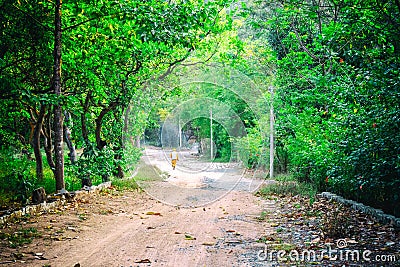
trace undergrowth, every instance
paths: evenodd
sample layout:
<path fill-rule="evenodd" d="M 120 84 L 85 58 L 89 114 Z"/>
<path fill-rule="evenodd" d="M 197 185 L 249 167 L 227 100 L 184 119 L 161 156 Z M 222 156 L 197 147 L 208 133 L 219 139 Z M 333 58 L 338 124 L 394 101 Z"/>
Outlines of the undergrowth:
<path fill-rule="evenodd" d="M 7 245 L 12 248 L 16 248 L 26 244 L 30 244 L 33 240 L 36 237 L 40 237 L 41 235 L 37 230 L 36 228 L 31 227 L 29 228 L 21 228 L 18 230 L 14 232 L 7 233 L 3 232 L 0 231 L 0 240 L 4 240 L 7 241 Z"/>
<path fill-rule="evenodd" d="M 127 190 L 138 190 L 139 186 L 138 185 L 134 179 L 114 179 L 113 181 L 112 179 L 112 184 L 116 189 L 120 191 Z"/>
<path fill-rule="evenodd" d="M 275 178 L 275 182 L 270 184 L 260 189 L 258 193 L 262 196 L 274 195 L 278 195 L 293 196 L 298 195 L 310 197 L 313 200 L 317 192 L 316 188 L 311 184 L 297 181 L 296 178 L 291 175 L 280 175 Z"/>

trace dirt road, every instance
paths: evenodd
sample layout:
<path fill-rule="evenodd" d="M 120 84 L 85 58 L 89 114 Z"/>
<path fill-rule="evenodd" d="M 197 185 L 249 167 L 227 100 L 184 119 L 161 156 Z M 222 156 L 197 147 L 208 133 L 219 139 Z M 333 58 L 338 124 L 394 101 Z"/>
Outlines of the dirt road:
<path fill-rule="evenodd" d="M 267 234 L 265 229 L 271 229 L 266 222 L 260 222 L 259 218 L 262 210 L 274 210 L 273 203 L 256 197 L 252 192 L 261 182 L 253 180 L 237 166 L 218 164 L 207 164 L 198 160 L 189 153 L 181 153 L 181 159 L 176 170 L 172 171 L 163 151 L 151 149 L 145 152 L 145 163 L 155 165 L 162 172 L 162 178 L 141 183 L 148 194 L 141 192 L 124 192 L 123 194 L 110 190 L 98 195 L 89 194 L 81 196 L 78 200 L 59 210 L 28 220 L 27 224 L 33 224 L 42 234 L 42 238 L 38 238 L 18 251 L 24 256 L 9 266 L 73 266 L 78 263 L 82 266 L 268 266 L 263 263 L 257 263 L 257 252 L 264 247 L 257 241 Z M 3 251 L 0 256 L 5 259 L 10 251 Z"/>
<path fill-rule="evenodd" d="M 264 199 L 258 197 L 251 192 L 261 183 L 252 173 L 245 173 L 235 164 L 207 163 L 186 152 L 181 153 L 181 159 L 176 170 L 172 170 L 168 160 L 168 151 L 148 149 L 136 177 L 145 191 L 119 191 L 112 187 L 95 194 L 81 194 L 73 201 L 64 206 L 38 216 L 26 217 L 23 221 L 8 225 L 0 230 L 0 266 L 50 266 L 54 267 L 103 266 L 186 266 L 310 266 L 399 266 L 400 232 L 391 225 L 381 225 L 370 216 L 320 197 L 311 203 L 309 198 L 298 195 L 271 195 Z M 348 251 L 360 251 L 360 255 L 367 251 L 370 259 L 348 258 Z M 294 257 L 295 251 L 316 257 L 302 259 Z M 383 258 L 388 261 L 378 265 L 371 261 Z M 328 257 L 322 253 L 335 253 Z M 32 243 L 27 242 L 34 236 Z"/>
<path fill-rule="evenodd" d="M 255 192 L 264 180 L 260 178 L 260 173 L 249 172 L 238 163 L 234 162 L 226 163 L 208 162 L 194 155 L 192 151 L 188 150 L 180 151 L 178 164 L 175 170 L 172 169 L 170 162 L 170 157 L 171 150 L 167 150 L 155 148 L 145 148 L 143 159 L 147 166 L 155 166 L 159 174 L 158 179 L 138 181 L 141 187 L 150 195 L 154 198 L 164 203 L 175 206 L 184 207 L 195 207 L 207 205 L 223 197 L 232 191 L 251 192 Z"/>

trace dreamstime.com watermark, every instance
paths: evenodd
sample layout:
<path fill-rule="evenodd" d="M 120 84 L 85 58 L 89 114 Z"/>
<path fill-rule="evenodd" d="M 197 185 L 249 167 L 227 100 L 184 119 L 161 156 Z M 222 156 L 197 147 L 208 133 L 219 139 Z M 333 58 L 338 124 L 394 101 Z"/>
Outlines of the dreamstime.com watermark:
<path fill-rule="evenodd" d="M 326 249 L 319 250 L 305 249 L 301 251 L 293 250 L 288 251 L 286 250 L 277 250 L 269 248 L 266 243 L 265 248 L 258 251 L 257 256 L 258 261 L 279 262 L 319 262 L 323 260 L 333 261 L 358 262 L 367 262 L 374 263 L 372 262 L 389 263 L 400 263 L 400 258 L 392 254 L 377 254 L 370 250 L 364 249 L 366 250 L 351 249 L 347 247 L 348 245 L 346 239 L 339 239 L 336 243 L 336 250 L 329 245 L 327 245 Z"/>

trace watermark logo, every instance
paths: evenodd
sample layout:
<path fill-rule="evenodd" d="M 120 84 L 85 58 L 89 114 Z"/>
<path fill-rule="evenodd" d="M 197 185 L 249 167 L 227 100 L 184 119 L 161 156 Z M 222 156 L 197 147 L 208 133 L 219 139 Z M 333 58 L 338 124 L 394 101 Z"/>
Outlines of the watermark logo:
<path fill-rule="evenodd" d="M 379 254 L 367 249 L 352 249 L 348 247 L 348 243 L 346 239 L 338 239 L 336 242 L 336 248 L 333 248 L 331 244 L 327 244 L 326 249 L 316 250 L 311 249 L 295 250 L 279 250 L 271 248 L 266 244 L 264 249 L 259 250 L 257 253 L 257 261 L 278 262 L 320 262 L 324 260 L 326 261 L 339 262 L 348 262 L 359 263 L 363 262 L 370 263 L 383 263 L 398 263 L 399 259 L 393 254 Z"/>
<path fill-rule="evenodd" d="M 336 242 L 336 244 L 337 248 L 341 249 L 346 248 L 348 244 L 347 243 L 346 239 L 338 239 Z"/>

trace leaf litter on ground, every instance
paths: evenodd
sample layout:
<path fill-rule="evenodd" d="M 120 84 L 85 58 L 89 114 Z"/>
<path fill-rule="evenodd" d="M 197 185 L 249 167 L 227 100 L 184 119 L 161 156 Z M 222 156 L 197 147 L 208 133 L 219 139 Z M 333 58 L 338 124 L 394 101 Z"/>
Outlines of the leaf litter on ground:
<path fill-rule="evenodd" d="M 301 254 L 302 251 L 309 250 L 321 251 L 329 248 L 347 251 L 359 251 L 361 255 L 365 251 L 371 251 L 370 259 L 378 255 L 383 255 L 392 260 L 397 261 L 393 264 L 400 264 L 400 229 L 390 225 L 381 224 L 369 215 L 352 209 L 342 204 L 324 198 L 320 198 L 310 205 L 310 199 L 302 196 L 277 196 L 273 195 L 268 198 L 273 199 L 277 210 L 268 214 L 265 223 L 266 227 L 271 227 L 275 228 L 275 232 L 270 235 L 262 236 L 256 241 L 264 243 L 268 246 L 285 243 L 291 244 L 295 250 Z M 348 259 L 340 263 L 340 258 L 333 262 L 328 257 L 324 257 L 320 263 L 326 266 L 331 266 L 328 264 L 349 264 Z M 384 265 L 387 266 L 397 266 L 395 265 Z"/>

